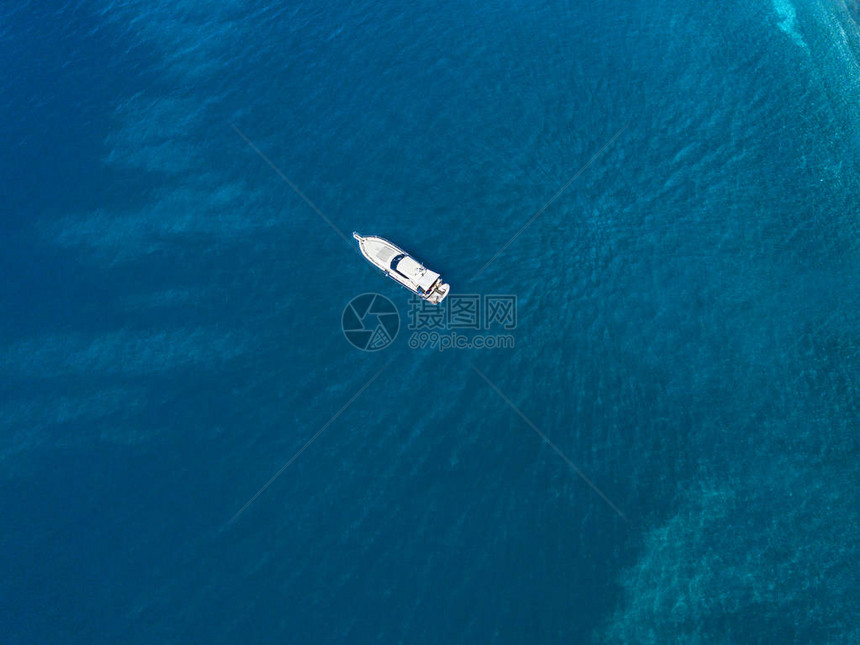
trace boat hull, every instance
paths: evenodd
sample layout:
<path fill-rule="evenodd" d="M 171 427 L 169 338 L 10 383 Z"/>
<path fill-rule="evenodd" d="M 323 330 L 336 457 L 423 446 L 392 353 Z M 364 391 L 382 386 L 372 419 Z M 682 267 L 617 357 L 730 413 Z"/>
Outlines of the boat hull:
<path fill-rule="evenodd" d="M 357 233 L 353 233 L 353 237 L 357 240 L 363 256 L 372 264 L 390 278 L 416 295 L 433 304 L 440 304 L 450 292 L 450 285 L 444 282 L 439 274 L 426 268 L 422 263 L 389 241 L 376 236 L 362 236 Z"/>

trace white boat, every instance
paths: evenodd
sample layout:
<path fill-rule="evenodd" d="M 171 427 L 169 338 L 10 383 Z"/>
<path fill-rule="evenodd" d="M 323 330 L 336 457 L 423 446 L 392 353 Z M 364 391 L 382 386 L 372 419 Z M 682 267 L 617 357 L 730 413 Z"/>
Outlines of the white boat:
<path fill-rule="evenodd" d="M 398 247 L 385 239 L 375 236 L 362 236 L 354 232 L 353 237 L 358 241 L 360 250 L 366 259 L 392 279 L 422 298 L 433 304 L 440 304 L 449 293 L 450 285 L 443 282 L 439 273 L 429 270 L 420 262 Z"/>

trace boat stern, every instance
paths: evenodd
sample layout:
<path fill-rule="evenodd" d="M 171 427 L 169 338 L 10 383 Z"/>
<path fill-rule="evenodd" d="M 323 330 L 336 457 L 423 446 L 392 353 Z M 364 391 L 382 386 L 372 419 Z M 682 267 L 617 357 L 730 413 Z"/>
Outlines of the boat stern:
<path fill-rule="evenodd" d="M 443 282 L 440 277 L 436 281 L 431 290 L 422 296 L 425 299 L 432 304 L 439 304 L 448 296 L 450 289 L 450 285 Z"/>

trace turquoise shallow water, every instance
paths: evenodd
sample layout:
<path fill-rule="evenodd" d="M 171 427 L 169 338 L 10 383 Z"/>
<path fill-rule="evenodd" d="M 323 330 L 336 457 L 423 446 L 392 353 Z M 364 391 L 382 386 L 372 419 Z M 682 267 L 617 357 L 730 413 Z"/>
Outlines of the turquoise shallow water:
<path fill-rule="evenodd" d="M 0 11 L 0 55 L 9 82 L 2 100 L 4 215 L 0 224 L 0 425 L 0 629 L 4 642 L 389 642 L 848 643 L 858 641 L 858 375 L 860 148 L 857 26 L 841 3 L 758 0 L 752 3 L 418 3 L 97 3 L 86 6 L 21 2 Z M 372 354 L 351 348 L 339 329 L 344 305 L 361 292 L 377 291 L 393 300 L 407 325 L 409 295 L 375 273 L 230 126 L 234 125 L 347 236 L 354 230 L 388 236 L 441 270 L 457 293 L 516 295 L 518 319 L 513 350 L 410 350 L 405 328 L 391 346 Z M 484 270 L 475 275 L 616 133 L 618 137 Z M 528 424 L 539 430 L 625 517 L 618 515 Z M 231 518 L 315 435 L 315 440 L 231 523 Z M 526 418 L 521 417 L 472 367 L 479 369 Z"/>

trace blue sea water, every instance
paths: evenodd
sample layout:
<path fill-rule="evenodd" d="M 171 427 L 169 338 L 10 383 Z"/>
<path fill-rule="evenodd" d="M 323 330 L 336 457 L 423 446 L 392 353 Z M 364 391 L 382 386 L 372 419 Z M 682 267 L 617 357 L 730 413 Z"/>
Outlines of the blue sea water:
<path fill-rule="evenodd" d="M 0 60 L 3 70 L 0 170 L 0 643 L 860 643 L 860 422 L 860 38 L 855 3 L 828 0 L 523 2 L 252 2 L 151 1 L 16 2 L 0 8 Z M 348 345 L 340 329 L 343 307 L 360 292 L 382 292 L 408 317 L 407 292 L 376 274 L 238 133 L 242 134 L 341 231 L 384 235 L 429 261 L 461 293 L 517 295 L 518 319 L 513 350 L 410 350 L 405 331 L 382 352 L 363 353 Z M 483 270 L 479 271 L 595 155 L 588 167 Z M 553 445 L 623 513 L 623 518 L 560 457 Z"/>

